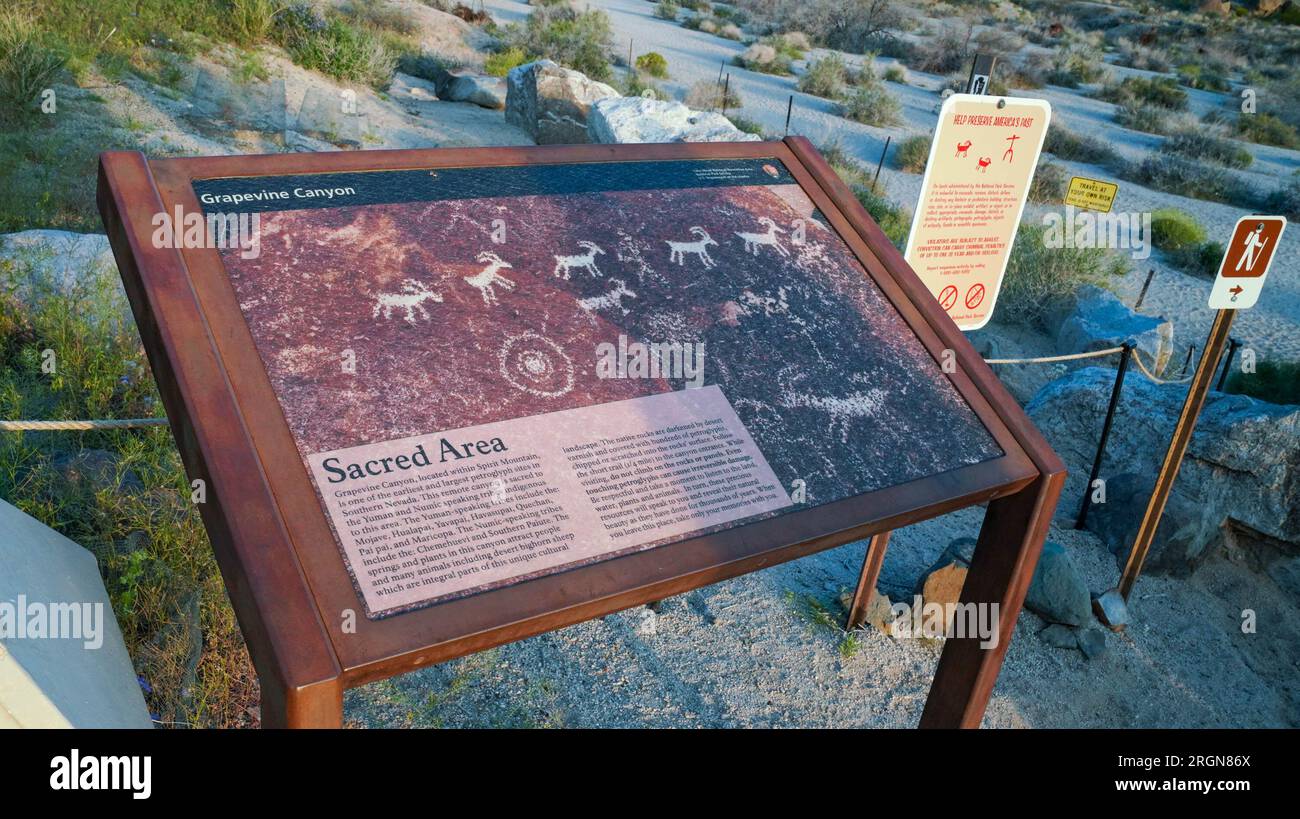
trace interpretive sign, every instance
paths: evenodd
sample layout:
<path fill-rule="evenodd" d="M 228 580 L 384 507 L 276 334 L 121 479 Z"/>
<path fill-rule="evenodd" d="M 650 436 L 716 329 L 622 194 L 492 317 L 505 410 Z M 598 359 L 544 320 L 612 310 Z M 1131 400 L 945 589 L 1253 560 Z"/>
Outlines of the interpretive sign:
<path fill-rule="evenodd" d="M 1050 106 L 1045 100 L 954 94 L 945 101 L 940 112 L 904 257 L 957 325 L 964 330 L 980 329 L 991 319 L 1050 118 Z"/>
<path fill-rule="evenodd" d="M 971 598 L 997 603 L 1013 622 L 1025 590 L 1014 579 L 1031 570 L 1060 481 L 1060 465 L 1010 399 L 807 141 L 724 145 L 594 146 L 147 160 L 137 154 L 106 154 L 101 166 L 100 205 L 190 476 L 211 485 L 203 516 L 262 679 L 269 724 L 338 724 L 342 689 L 667 596 L 971 504 L 992 500 L 984 562 L 972 568 Z M 1014 623 L 1003 623 L 996 649 L 952 638 L 923 724 L 977 724 Z"/>

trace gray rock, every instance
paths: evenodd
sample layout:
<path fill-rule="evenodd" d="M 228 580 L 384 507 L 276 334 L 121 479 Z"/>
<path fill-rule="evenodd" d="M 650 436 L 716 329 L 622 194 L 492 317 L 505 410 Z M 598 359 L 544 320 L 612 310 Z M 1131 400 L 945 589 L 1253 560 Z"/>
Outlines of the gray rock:
<path fill-rule="evenodd" d="M 1105 651 L 1107 646 L 1106 633 L 1098 628 L 1088 628 L 1077 631 L 1077 637 L 1078 647 L 1088 660 L 1099 658 Z"/>
<path fill-rule="evenodd" d="M 1279 406 L 1245 396 L 1212 392 L 1204 407 L 1170 498 L 1182 498 L 1215 525 L 1227 518 L 1261 534 L 1293 545 L 1300 544 L 1300 406 Z M 1061 507 L 1064 514 L 1074 515 L 1093 459 L 1115 375 L 1114 369 L 1086 366 L 1043 388 L 1025 409 L 1071 472 Z M 1123 502 L 1114 489 L 1115 478 L 1125 472 L 1152 476 L 1162 460 L 1186 394 L 1186 385 L 1157 385 L 1135 372 L 1129 373 L 1118 409 L 1101 476 L 1107 479 L 1107 507 L 1112 511 Z M 1176 520 L 1200 518 L 1189 511 L 1186 515 L 1174 513 Z"/>
<path fill-rule="evenodd" d="M 1198 505 L 1185 494 L 1175 492 L 1171 494 L 1143 565 L 1143 572 L 1176 576 L 1187 576 L 1209 557 L 1222 549 L 1224 544 L 1223 517 L 1212 507 Z M 1106 502 L 1091 506 L 1086 527 L 1100 536 L 1122 567 L 1126 562 L 1153 488 L 1153 477 L 1124 472 L 1106 481 Z"/>
<path fill-rule="evenodd" d="M 1125 305 L 1119 298 L 1109 291 L 1092 285 L 1086 285 L 1077 291 L 1073 300 L 1073 310 L 1061 322 L 1057 337 L 1057 348 L 1064 354 L 1092 351 L 1118 346 L 1129 340 L 1133 341 L 1149 368 L 1154 361 L 1153 372 L 1159 373 L 1167 363 L 1172 353 L 1173 337 L 1173 324 L 1165 319 L 1138 314 Z"/>
<path fill-rule="evenodd" d="M 1126 602 L 1118 589 L 1111 589 L 1093 599 L 1093 612 L 1102 623 L 1115 632 L 1121 630 L 1128 624 L 1129 618 Z"/>
<path fill-rule="evenodd" d="M 589 143 L 587 120 L 591 105 L 601 99 L 620 96 L 618 91 L 608 85 L 590 79 L 583 74 L 560 66 L 547 59 L 519 66 L 508 73 L 505 120 L 525 131 L 539 144 Z"/>
<path fill-rule="evenodd" d="M 758 136 L 740 131 L 725 117 L 718 113 L 695 111 L 680 102 L 660 100 L 642 97 L 619 97 L 599 100 L 592 105 L 589 118 L 589 133 L 592 142 L 607 144 L 646 143 L 758 141 Z"/>
<path fill-rule="evenodd" d="M 1078 647 L 1078 639 L 1072 627 L 1060 624 L 1050 624 L 1039 632 L 1039 637 L 1049 645 L 1055 648 L 1072 650 Z"/>
<path fill-rule="evenodd" d="M 1087 625 L 1091 619 L 1090 595 L 1085 581 L 1066 550 L 1058 544 L 1049 541 L 1045 544 L 1025 601 L 1025 606 L 1050 622 L 1076 626 Z"/>
<path fill-rule="evenodd" d="M 485 108 L 502 109 L 506 107 L 507 95 L 507 82 L 505 78 L 478 74 L 471 71 L 455 70 L 442 72 L 436 85 L 438 98 L 443 100 L 473 103 Z"/>

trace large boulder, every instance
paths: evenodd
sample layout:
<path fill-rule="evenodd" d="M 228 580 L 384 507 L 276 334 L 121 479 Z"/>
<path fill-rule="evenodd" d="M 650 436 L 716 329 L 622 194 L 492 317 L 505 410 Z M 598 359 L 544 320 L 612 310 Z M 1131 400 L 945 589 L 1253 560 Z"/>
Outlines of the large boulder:
<path fill-rule="evenodd" d="M 434 87 L 437 99 L 445 101 L 468 102 L 487 108 L 502 109 L 506 107 L 507 89 L 506 78 L 481 74 L 471 69 L 451 69 L 436 67 L 433 72 Z"/>
<path fill-rule="evenodd" d="M 1292 544 L 1300 544 L 1300 406 L 1279 406 L 1245 396 L 1211 392 L 1203 409 L 1171 494 L 1205 513 L 1212 525 L 1227 518 L 1238 532 L 1254 532 Z M 1072 517 L 1076 512 L 1095 452 L 1115 376 L 1114 369 L 1086 366 L 1042 388 L 1025 409 L 1072 473 L 1060 508 Z M 1186 385 L 1154 383 L 1135 372 L 1129 372 L 1117 410 L 1101 474 L 1107 481 L 1107 508 L 1113 513 L 1117 504 L 1137 504 L 1113 497 L 1113 480 L 1124 473 L 1154 476 L 1162 461 L 1186 395 Z"/>
<path fill-rule="evenodd" d="M 725 117 L 718 113 L 694 111 L 681 102 L 665 101 L 643 97 L 620 97 L 599 100 L 591 108 L 589 119 L 589 134 L 592 142 L 605 144 L 628 143 L 709 142 L 756 141 L 758 136 L 740 131 Z"/>
<path fill-rule="evenodd" d="M 588 114 L 592 104 L 601 99 L 620 96 L 618 91 L 608 85 L 590 79 L 580 72 L 561 67 L 548 59 L 520 65 L 508 73 L 505 119 L 529 134 L 537 144 L 588 143 Z"/>
<path fill-rule="evenodd" d="M 1144 572 L 1182 576 L 1189 574 L 1224 545 L 1222 510 L 1212 506 L 1201 506 L 1182 493 L 1172 493 L 1168 502 L 1143 565 Z M 1151 474 L 1124 473 L 1106 480 L 1106 502 L 1091 505 L 1086 527 L 1098 534 L 1122 566 L 1126 562 L 1152 491 L 1154 480 Z"/>
<path fill-rule="evenodd" d="M 1093 285 L 1085 285 L 1077 291 L 1072 302 L 1072 309 L 1061 321 L 1057 336 L 1057 345 L 1061 353 L 1067 354 L 1092 351 L 1119 346 L 1131 340 L 1152 371 L 1158 373 L 1166 366 L 1172 353 L 1173 337 L 1173 324 L 1165 319 L 1136 313 L 1111 292 Z"/>

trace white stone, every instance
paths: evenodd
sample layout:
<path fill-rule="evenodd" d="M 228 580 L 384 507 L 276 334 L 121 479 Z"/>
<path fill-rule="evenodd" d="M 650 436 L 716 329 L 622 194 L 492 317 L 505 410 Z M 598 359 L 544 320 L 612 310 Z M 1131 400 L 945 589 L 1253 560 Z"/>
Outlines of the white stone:
<path fill-rule="evenodd" d="M 152 722 L 94 559 L 88 551 L 5 502 L 0 504 L 0 606 L 8 606 L 9 623 L 0 615 L 0 727 L 85 728 L 150 728 Z M 77 638 L 20 636 L 14 617 L 18 603 L 23 602 L 25 611 L 50 604 L 89 604 L 97 613 L 89 622 L 97 624 L 97 636 L 83 629 Z"/>
<path fill-rule="evenodd" d="M 695 111 L 680 102 L 664 101 L 641 97 L 621 97 L 599 100 L 592 106 L 588 122 L 591 141 L 604 144 L 690 142 L 759 141 L 759 136 L 740 131 L 725 117 L 718 113 Z"/>

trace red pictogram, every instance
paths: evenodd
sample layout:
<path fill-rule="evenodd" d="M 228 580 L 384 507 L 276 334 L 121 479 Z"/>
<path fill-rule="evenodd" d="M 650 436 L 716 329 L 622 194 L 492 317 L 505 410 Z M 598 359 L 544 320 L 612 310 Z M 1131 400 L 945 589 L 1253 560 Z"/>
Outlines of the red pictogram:
<path fill-rule="evenodd" d="M 940 293 L 938 299 L 940 304 L 946 311 L 950 309 L 956 304 L 958 293 L 957 287 L 950 285 L 944 288 Z"/>
<path fill-rule="evenodd" d="M 984 285 L 977 283 L 970 288 L 967 293 L 965 299 L 965 304 L 968 309 L 973 309 L 979 306 L 984 299 L 986 291 Z"/>

